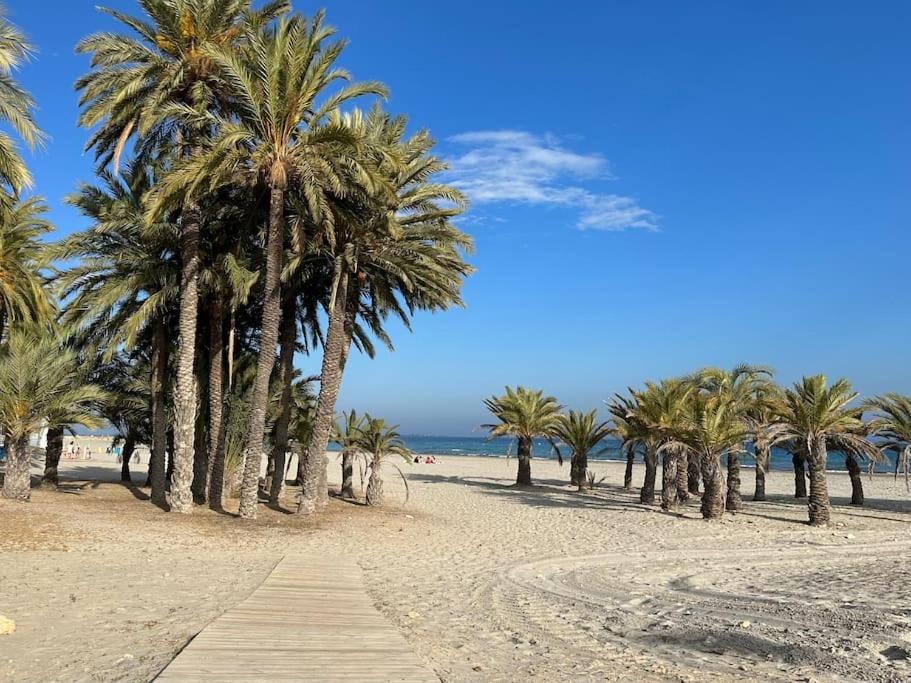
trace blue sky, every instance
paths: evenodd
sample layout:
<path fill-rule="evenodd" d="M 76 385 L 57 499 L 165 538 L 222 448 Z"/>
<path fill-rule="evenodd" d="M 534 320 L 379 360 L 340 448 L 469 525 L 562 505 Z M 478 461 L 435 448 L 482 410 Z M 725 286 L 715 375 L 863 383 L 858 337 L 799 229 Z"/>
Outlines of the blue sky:
<path fill-rule="evenodd" d="M 388 418 L 410 433 L 467 434 L 484 419 L 481 398 L 517 382 L 545 389 L 571 407 L 590 408 L 628 385 L 709 364 L 764 363 L 774 366 L 783 382 L 811 372 L 847 376 L 864 393 L 896 390 L 911 393 L 911 366 L 907 363 L 911 317 L 905 281 L 911 236 L 911 40 L 911 4 L 903 2 L 565 2 L 457 2 L 339 0 L 328 4 L 328 18 L 351 43 L 342 60 L 358 79 L 383 79 L 393 93 L 387 107 L 434 133 L 453 168 L 450 179 L 462 185 L 474 201 L 463 225 L 477 240 L 476 273 L 465 286 L 466 310 L 416 317 L 413 335 L 392 326 L 397 351 L 350 361 L 339 407 L 365 409 Z M 72 47 L 84 34 L 111 26 L 90 0 L 6 1 L 12 19 L 29 34 L 40 54 L 20 75 L 40 103 L 39 121 L 52 137 L 47 149 L 31 158 L 37 191 L 48 198 L 61 234 L 84 225 L 60 200 L 92 172 L 91 158 L 81 155 L 86 134 L 75 126 L 77 107 L 71 83 L 87 68 Z M 136 3 L 125 0 L 107 3 L 132 12 Z M 307 13 L 317 6 L 295 1 L 295 8 Z"/>

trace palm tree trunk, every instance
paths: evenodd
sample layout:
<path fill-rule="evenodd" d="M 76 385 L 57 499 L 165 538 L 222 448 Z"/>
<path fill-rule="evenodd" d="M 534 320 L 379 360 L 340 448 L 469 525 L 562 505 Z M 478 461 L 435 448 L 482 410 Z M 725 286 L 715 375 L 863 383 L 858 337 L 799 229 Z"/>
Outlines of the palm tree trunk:
<path fill-rule="evenodd" d="M 795 499 L 807 498 L 806 481 L 806 461 L 804 456 L 801 452 L 797 452 L 792 455 L 792 460 L 794 468 L 795 478 Z"/>
<path fill-rule="evenodd" d="M 304 457 L 306 462 L 301 464 L 302 478 L 302 489 L 300 502 L 298 508 L 298 514 L 313 514 L 318 506 L 321 495 L 319 482 L 320 476 L 319 469 L 322 465 L 332 425 L 334 410 L 341 384 L 343 351 L 345 346 L 345 316 L 348 281 L 348 272 L 339 256 L 336 262 L 337 285 L 330 312 L 327 334 L 325 339 L 316 412 L 310 442 Z"/>
<path fill-rule="evenodd" d="M 720 459 L 720 454 L 702 454 L 702 469 L 703 491 L 701 505 L 701 511 L 704 519 L 710 520 L 721 519 L 724 511 L 724 479 L 721 468 Z"/>
<path fill-rule="evenodd" d="M 354 455 L 347 449 L 342 452 L 342 482 L 340 492 L 340 497 L 351 500 L 355 497 L 353 485 L 354 465 Z"/>
<path fill-rule="evenodd" d="M 755 453 L 756 464 L 755 471 L 755 487 L 753 501 L 766 501 L 766 472 L 768 471 L 770 455 L 770 449 L 766 446 L 757 446 Z"/>
<path fill-rule="evenodd" d="M 624 477 L 624 490 L 632 490 L 633 470 L 635 455 L 635 450 L 631 448 L 627 450 L 626 457 L 626 463 Z"/>
<path fill-rule="evenodd" d="M 293 293 L 284 297 L 282 309 L 281 333 L 279 361 L 281 389 L 279 412 L 274 428 L 273 437 L 273 473 L 269 495 L 270 504 L 277 505 L 281 495 L 284 483 L 285 462 L 288 439 L 288 430 L 290 421 L 294 354 L 297 340 L 296 297 Z"/>
<path fill-rule="evenodd" d="M 584 488 L 586 482 L 587 464 L 587 455 L 573 453 L 570 466 L 571 481 L 571 485 L 577 486 L 580 491 Z"/>
<path fill-rule="evenodd" d="M 644 504 L 653 505 L 655 501 L 655 486 L 657 470 L 657 462 L 658 458 L 657 454 L 653 448 L 649 446 L 646 450 L 645 455 L 645 473 L 643 485 L 640 491 L 640 502 Z"/>
<path fill-rule="evenodd" d="M 203 504 L 207 502 L 209 464 L 208 459 L 208 422 L 203 410 L 199 410 L 197 416 L 194 439 L 194 459 L 192 491 L 193 499 L 195 504 Z M 197 386 L 200 386 L 202 377 L 197 377 Z"/>
<path fill-rule="evenodd" d="M 151 399 L 152 439 L 149 469 L 149 476 L 151 487 L 151 502 L 160 507 L 166 506 L 166 489 L 167 485 L 166 468 L 166 454 L 168 443 L 168 425 L 165 387 L 168 363 L 168 347 L 167 330 L 163 319 L 157 317 L 153 323 L 151 358 Z"/>
<path fill-rule="evenodd" d="M 829 524 L 831 516 L 831 508 L 828 494 L 826 473 L 827 455 L 825 437 L 817 437 L 812 440 L 809 460 L 810 472 L 810 488 L 808 504 L 809 521 L 812 526 L 825 526 Z"/>
<path fill-rule="evenodd" d="M 670 451 L 665 451 L 662 461 L 662 483 L 661 508 L 666 511 L 676 508 L 677 500 L 677 454 Z"/>
<path fill-rule="evenodd" d="M 383 504 L 384 496 L 383 482 L 379 472 L 379 467 L 376 462 L 371 466 L 371 470 L 366 491 L 366 503 L 370 506 L 379 506 Z"/>
<path fill-rule="evenodd" d="M 683 503 L 687 502 L 689 498 L 688 481 L 688 471 L 689 455 L 687 451 L 681 450 L 677 455 L 676 491 L 677 503 Z"/>
<path fill-rule="evenodd" d="M 215 510 L 222 510 L 223 504 L 225 465 L 225 433 L 224 414 L 225 398 L 223 384 L 224 362 L 224 338 L 223 333 L 224 311 L 224 301 L 222 292 L 217 292 L 212 302 L 210 326 L 210 361 L 208 381 L 209 425 L 209 449 L 208 498 L 210 507 Z"/>
<path fill-rule="evenodd" d="M 58 483 L 58 470 L 64 442 L 64 427 L 56 425 L 49 427 L 47 434 L 47 441 L 45 455 L 45 466 L 42 481 L 42 485 L 48 487 L 56 487 Z"/>
<path fill-rule="evenodd" d="M 528 437 L 519 437 L 517 450 L 518 462 L 518 467 L 516 484 L 520 486 L 528 486 L 532 485 L 530 462 L 531 464 L 532 439 Z"/>
<path fill-rule="evenodd" d="M 846 454 L 845 459 L 846 468 L 850 478 L 852 489 L 851 505 L 864 506 L 864 495 L 861 474 L 861 470 L 854 455 L 852 454 Z"/>
<path fill-rule="evenodd" d="M 699 462 L 698 457 L 694 456 L 689 459 L 687 471 L 687 486 L 690 494 L 696 496 L 700 494 L 701 467 Z"/>
<path fill-rule="evenodd" d="M 181 268 L 178 352 L 176 376 L 176 386 L 174 392 L 175 448 L 172 454 L 174 462 L 171 484 L 171 511 L 187 514 L 193 510 L 193 497 L 192 488 L 194 468 L 197 389 L 194 367 L 196 352 L 196 332 L 198 313 L 199 244 L 201 218 L 198 204 L 188 201 L 184 206 L 180 236 Z"/>
<path fill-rule="evenodd" d="M 136 435 L 135 430 L 129 429 L 125 438 L 122 452 L 121 473 L 121 482 L 131 482 L 130 463 L 135 451 L 136 439 Z"/>
<path fill-rule="evenodd" d="M 266 414 L 269 397 L 269 386 L 272 370 L 274 366 L 280 316 L 281 294 L 280 277 L 282 265 L 284 224 L 284 190 L 274 185 L 271 190 L 269 225 L 266 246 L 266 270 L 264 300 L 261 325 L 260 344 L 247 436 L 239 513 L 242 518 L 255 519 L 257 508 L 260 470 L 262 461 Z"/>
<path fill-rule="evenodd" d="M 731 511 L 739 511 L 743 507 L 740 489 L 741 485 L 740 468 L 740 461 L 739 454 L 731 451 L 727 455 L 727 493 L 725 505 L 726 510 Z"/>
<path fill-rule="evenodd" d="M 3 486 L 2 491 L 2 497 L 14 500 L 27 501 L 30 497 L 30 472 L 31 460 L 29 450 L 29 437 L 26 435 L 16 440 L 6 439 L 7 453 Z"/>

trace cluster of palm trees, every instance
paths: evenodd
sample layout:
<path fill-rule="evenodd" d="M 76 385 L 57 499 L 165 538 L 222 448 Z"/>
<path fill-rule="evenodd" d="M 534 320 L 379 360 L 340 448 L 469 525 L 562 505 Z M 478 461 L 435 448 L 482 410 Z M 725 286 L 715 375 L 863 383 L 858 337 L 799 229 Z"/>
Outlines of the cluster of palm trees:
<path fill-rule="evenodd" d="M 124 29 L 87 36 L 76 48 L 91 57 L 91 70 L 76 83 L 88 144 L 97 161 L 97 181 L 82 185 L 69 200 L 90 222 L 90 227 L 49 246 L 38 239 L 47 229 L 40 200 L 17 199 L 29 176 L 8 140 L 0 135 L 0 173 L 8 188 L 0 207 L 4 237 L 0 256 L 28 272 L 19 282 L 0 281 L 0 321 L 36 338 L 51 338 L 82 371 L 67 376 L 72 390 L 85 392 L 73 411 L 52 412 L 34 396 L 0 396 L 0 402 L 32 401 L 34 414 L 49 424 L 48 479 L 54 479 L 64 427 L 75 422 L 93 423 L 101 416 L 120 431 L 126 450 L 141 442 L 150 443 L 149 482 L 153 503 L 187 514 L 199 503 L 222 508 L 226 488 L 238 487 L 240 517 L 255 518 L 261 494 L 277 504 L 285 483 L 286 455 L 292 445 L 300 451 L 298 512 L 313 513 L 325 498 L 325 453 L 344 369 L 352 345 L 372 357 L 375 341 L 392 348 L 384 325 L 391 316 L 407 325 L 415 310 L 442 310 L 461 305 L 461 285 L 472 269 L 463 259 L 473 242 L 451 222 L 467 205 L 463 195 L 438 179 L 445 166 L 433 153 L 434 140 L 424 131 L 408 134 L 406 118 L 385 113 L 377 103 L 387 92 L 381 83 L 353 81 L 339 63 L 345 46 L 319 12 L 308 20 L 281 0 L 253 8 L 251 0 L 139 0 L 140 16 L 105 9 Z M 30 116 L 32 101 L 8 79 L 0 81 L 0 112 L 29 144 L 41 140 Z M 0 69 L 8 70 L 30 52 L 21 36 L 5 21 L 0 28 Z M 303 378 L 295 369 L 295 355 L 323 352 L 319 378 Z M 12 343 L 18 331 L 8 330 L 3 354 L 9 359 L 30 345 Z M 7 496 L 28 497 L 28 482 L 14 476 Z M 35 370 L 47 360 L 30 358 Z"/>
<path fill-rule="evenodd" d="M 720 519 L 725 512 L 743 509 L 740 475 L 741 457 L 748 456 L 755 462 L 756 482 L 753 500 L 765 500 L 765 479 L 773 446 L 791 452 L 795 470 L 795 496 L 808 498 L 809 521 L 813 525 L 827 525 L 832 513 L 827 489 L 826 468 L 830 452 L 842 455 L 852 484 L 852 504 L 863 504 L 861 463 L 873 464 L 886 460 L 890 452 L 895 454 L 896 470 L 903 464 L 907 475 L 911 446 L 911 399 L 898 394 L 888 394 L 855 404 L 858 395 L 844 378 L 829 384 L 824 375 L 808 376 L 786 389 L 773 382 L 771 369 L 743 364 L 730 370 L 706 368 L 686 376 L 646 383 L 643 389 L 633 389 L 608 401 L 609 421 L 598 422 L 595 411 L 583 414 L 572 410 L 565 414 L 556 399 L 523 387 L 507 388 L 504 395 L 485 400 L 485 405 L 498 421 L 488 426 L 491 437 L 511 435 L 518 440 L 518 485 L 531 485 L 530 464 L 533 437 L 549 439 L 562 463 L 561 444 L 572 452 L 571 483 L 581 488 L 586 484 L 587 457 L 606 451 L 605 438 L 615 438 L 627 460 L 624 488 L 632 488 L 633 462 L 640 453 L 646 468 L 639 501 L 654 505 L 659 461 L 661 465 L 661 508 L 671 511 L 701 491 L 701 512 L 705 519 Z M 809 477 L 809 496 L 805 489 Z"/>

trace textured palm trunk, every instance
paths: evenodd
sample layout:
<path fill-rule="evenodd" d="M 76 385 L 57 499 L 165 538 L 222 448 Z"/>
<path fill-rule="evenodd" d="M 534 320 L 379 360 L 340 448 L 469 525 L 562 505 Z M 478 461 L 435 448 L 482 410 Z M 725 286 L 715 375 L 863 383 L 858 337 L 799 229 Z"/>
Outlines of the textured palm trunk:
<path fill-rule="evenodd" d="M 293 371 L 293 360 L 297 338 L 296 312 L 296 298 L 293 294 L 285 297 L 283 302 L 279 361 L 281 389 L 279 412 L 274 428 L 272 460 L 273 466 L 273 474 L 269 490 L 269 500 L 271 504 L 277 504 L 280 498 L 284 483 L 285 462 L 288 440 L 288 430 L 290 421 Z"/>
<path fill-rule="evenodd" d="M 662 459 L 662 484 L 661 507 L 664 511 L 675 509 L 677 504 L 677 454 L 666 450 Z"/>
<path fill-rule="evenodd" d="M 633 473 L 633 469 L 635 457 L 635 452 L 633 449 L 629 449 L 626 454 L 626 463 L 624 475 L 624 490 L 632 490 Z"/>
<path fill-rule="evenodd" d="M 640 491 L 640 502 L 644 504 L 653 505 L 655 501 L 655 486 L 657 471 L 658 457 L 656 451 L 651 447 L 647 447 L 644 458 L 645 460 L 645 472 L 643 485 Z"/>
<path fill-rule="evenodd" d="M 852 489 L 851 505 L 864 506 L 864 495 L 861 474 L 861 470 L 854 455 L 850 454 L 846 454 L 845 460 L 846 468 L 850 478 Z"/>
<path fill-rule="evenodd" d="M 701 505 L 701 512 L 705 520 L 711 520 L 722 519 L 725 505 L 724 494 L 724 480 L 720 460 L 720 454 L 702 454 L 702 469 L 703 491 Z"/>
<path fill-rule="evenodd" d="M 348 273 L 340 258 L 336 261 L 337 286 L 329 317 L 329 323 L 324 346 L 320 380 L 320 387 L 311 438 L 301 466 L 302 490 L 297 514 L 313 514 L 320 504 L 320 472 L 328 443 L 333 420 L 333 416 L 342 378 L 342 362 L 345 344 L 345 316 L 348 282 Z"/>
<path fill-rule="evenodd" d="M 366 490 L 366 504 L 372 506 L 379 506 L 383 504 L 384 498 L 384 493 L 383 482 L 379 470 L 379 465 L 375 462 L 371 467 L 371 469 Z"/>
<path fill-rule="evenodd" d="M 700 495 L 701 467 L 698 456 L 694 456 L 689 459 L 687 471 L 687 486 L 690 494 L 696 496 Z"/>
<path fill-rule="evenodd" d="M 266 246 L 266 270 L 264 300 L 261 325 L 260 344 L 247 436 L 239 512 L 241 518 L 252 519 L 256 518 L 259 484 L 259 478 L 263 454 L 266 413 L 269 397 L 269 384 L 274 365 L 280 318 L 281 295 L 280 278 L 282 265 L 284 222 L 284 190 L 278 186 L 271 189 L 269 225 Z"/>
<path fill-rule="evenodd" d="M 734 452 L 728 452 L 727 457 L 727 492 L 725 504 L 726 511 L 738 511 L 742 509 L 743 505 L 740 489 L 741 485 L 740 466 L 740 461 L 739 454 Z"/>
<path fill-rule="evenodd" d="M 196 352 L 196 333 L 198 313 L 199 246 L 201 217 L 198 205 L 194 202 L 189 202 L 184 206 L 180 236 L 181 268 L 178 353 L 174 397 L 175 443 L 173 472 L 171 476 L 171 511 L 187 514 L 193 510 L 193 496 L 192 487 L 194 470 L 197 388 L 194 368 Z"/>
<path fill-rule="evenodd" d="M 571 459 L 570 471 L 571 477 L 571 484 L 578 487 L 579 490 L 582 490 L 586 484 L 587 468 L 587 453 L 578 454 L 574 453 Z"/>
<path fill-rule="evenodd" d="M 532 485 L 531 472 L 532 439 L 528 437 L 519 437 L 517 450 L 518 460 L 518 467 L 516 484 L 520 486 L 528 486 Z"/>
<path fill-rule="evenodd" d="M 766 472 L 768 471 L 770 454 L 768 446 L 757 446 L 755 454 L 756 463 L 755 472 L 755 487 L 753 501 L 766 501 Z"/>
<path fill-rule="evenodd" d="M 30 499 L 30 470 L 31 460 L 29 452 L 29 440 L 27 435 L 15 440 L 6 439 L 7 455 L 5 463 L 5 471 L 2 496 L 8 499 L 26 501 Z"/>
<path fill-rule="evenodd" d="M 342 471 L 340 497 L 351 500 L 355 498 L 354 487 L 354 454 L 347 449 L 342 452 L 342 462 L 341 467 Z"/>
<path fill-rule="evenodd" d="M 168 360 L 168 346 L 167 331 L 163 319 L 157 318 L 153 324 L 151 356 L 151 398 L 152 440 L 149 467 L 149 482 L 151 486 L 151 502 L 160 507 L 166 506 L 166 490 L 167 486 L 166 467 L 166 453 L 168 445 L 168 426 L 166 396 L 166 383 Z"/>
<path fill-rule="evenodd" d="M 192 491 L 194 503 L 204 505 L 207 501 L 209 464 L 208 459 L 208 423 L 203 410 L 198 411 L 194 440 L 194 459 Z M 200 386 L 201 377 L 197 377 L 197 386 Z"/>
<path fill-rule="evenodd" d="M 792 461 L 794 469 L 795 481 L 795 493 L 794 497 L 797 499 L 802 499 L 807 497 L 806 480 L 806 460 L 802 453 L 797 452 L 792 455 Z"/>
<path fill-rule="evenodd" d="M 223 509 L 225 466 L 225 429 L 224 418 L 225 396 L 223 385 L 224 363 L 224 336 L 223 332 L 224 312 L 223 294 L 217 293 L 212 303 L 210 327 L 210 362 L 208 380 L 209 423 L 208 494 L 209 505 L 212 509 L 219 510 Z"/>
<path fill-rule="evenodd" d="M 121 465 L 121 482 L 131 482 L 130 463 L 135 452 L 136 440 L 136 434 L 134 430 L 129 429 L 125 438 L 121 456 L 122 456 Z"/>
<path fill-rule="evenodd" d="M 809 522 L 813 526 L 828 526 L 831 516 L 831 508 L 828 494 L 826 473 L 827 451 L 824 437 L 816 437 L 810 445 L 810 456 L 808 460 L 810 472 L 810 487 L 808 503 Z"/>
<path fill-rule="evenodd" d="M 49 428 L 47 434 L 47 441 L 45 455 L 45 465 L 42 480 L 42 486 L 54 488 L 58 485 L 58 470 L 64 442 L 64 427 L 55 425 Z"/>
<path fill-rule="evenodd" d="M 688 481 L 688 473 L 689 455 L 687 451 L 681 451 L 677 454 L 676 489 L 676 494 L 677 502 L 682 504 L 687 502 L 689 498 Z"/>

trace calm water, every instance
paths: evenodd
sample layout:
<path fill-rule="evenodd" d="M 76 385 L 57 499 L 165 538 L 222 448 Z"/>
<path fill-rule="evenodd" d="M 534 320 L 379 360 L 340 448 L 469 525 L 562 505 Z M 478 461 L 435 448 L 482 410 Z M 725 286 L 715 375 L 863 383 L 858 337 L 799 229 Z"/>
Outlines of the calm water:
<path fill-rule="evenodd" d="M 494 457 L 515 456 L 515 441 L 511 439 L 500 439 L 488 440 L 481 436 L 461 437 L 431 436 L 421 435 L 403 435 L 403 439 L 409 449 L 416 453 L 444 456 L 473 456 Z M 771 455 L 771 468 L 777 470 L 793 470 L 791 454 L 774 448 Z M 542 440 L 535 440 L 532 455 L 537 458 L 555 458 L 549 444 Z M 598 460 L 626 460 L 619 452 L 619 442 L 607 441 L 608 452 L 593 459 Z M 829 453 L 828 470 L 845 470 L 844 457 L 837 453 Z M 753 462 L 749 456 L 744 456 L 741 463 L 745 466 L 752 466 Z M 890 465 L 877 466 L 877 471 L 893 471 Z M 338 450 L 334 445 L 330 445 L 330 450 Z M 568 457 L 568 453 L 564 450 L 564 458 Z"/>

